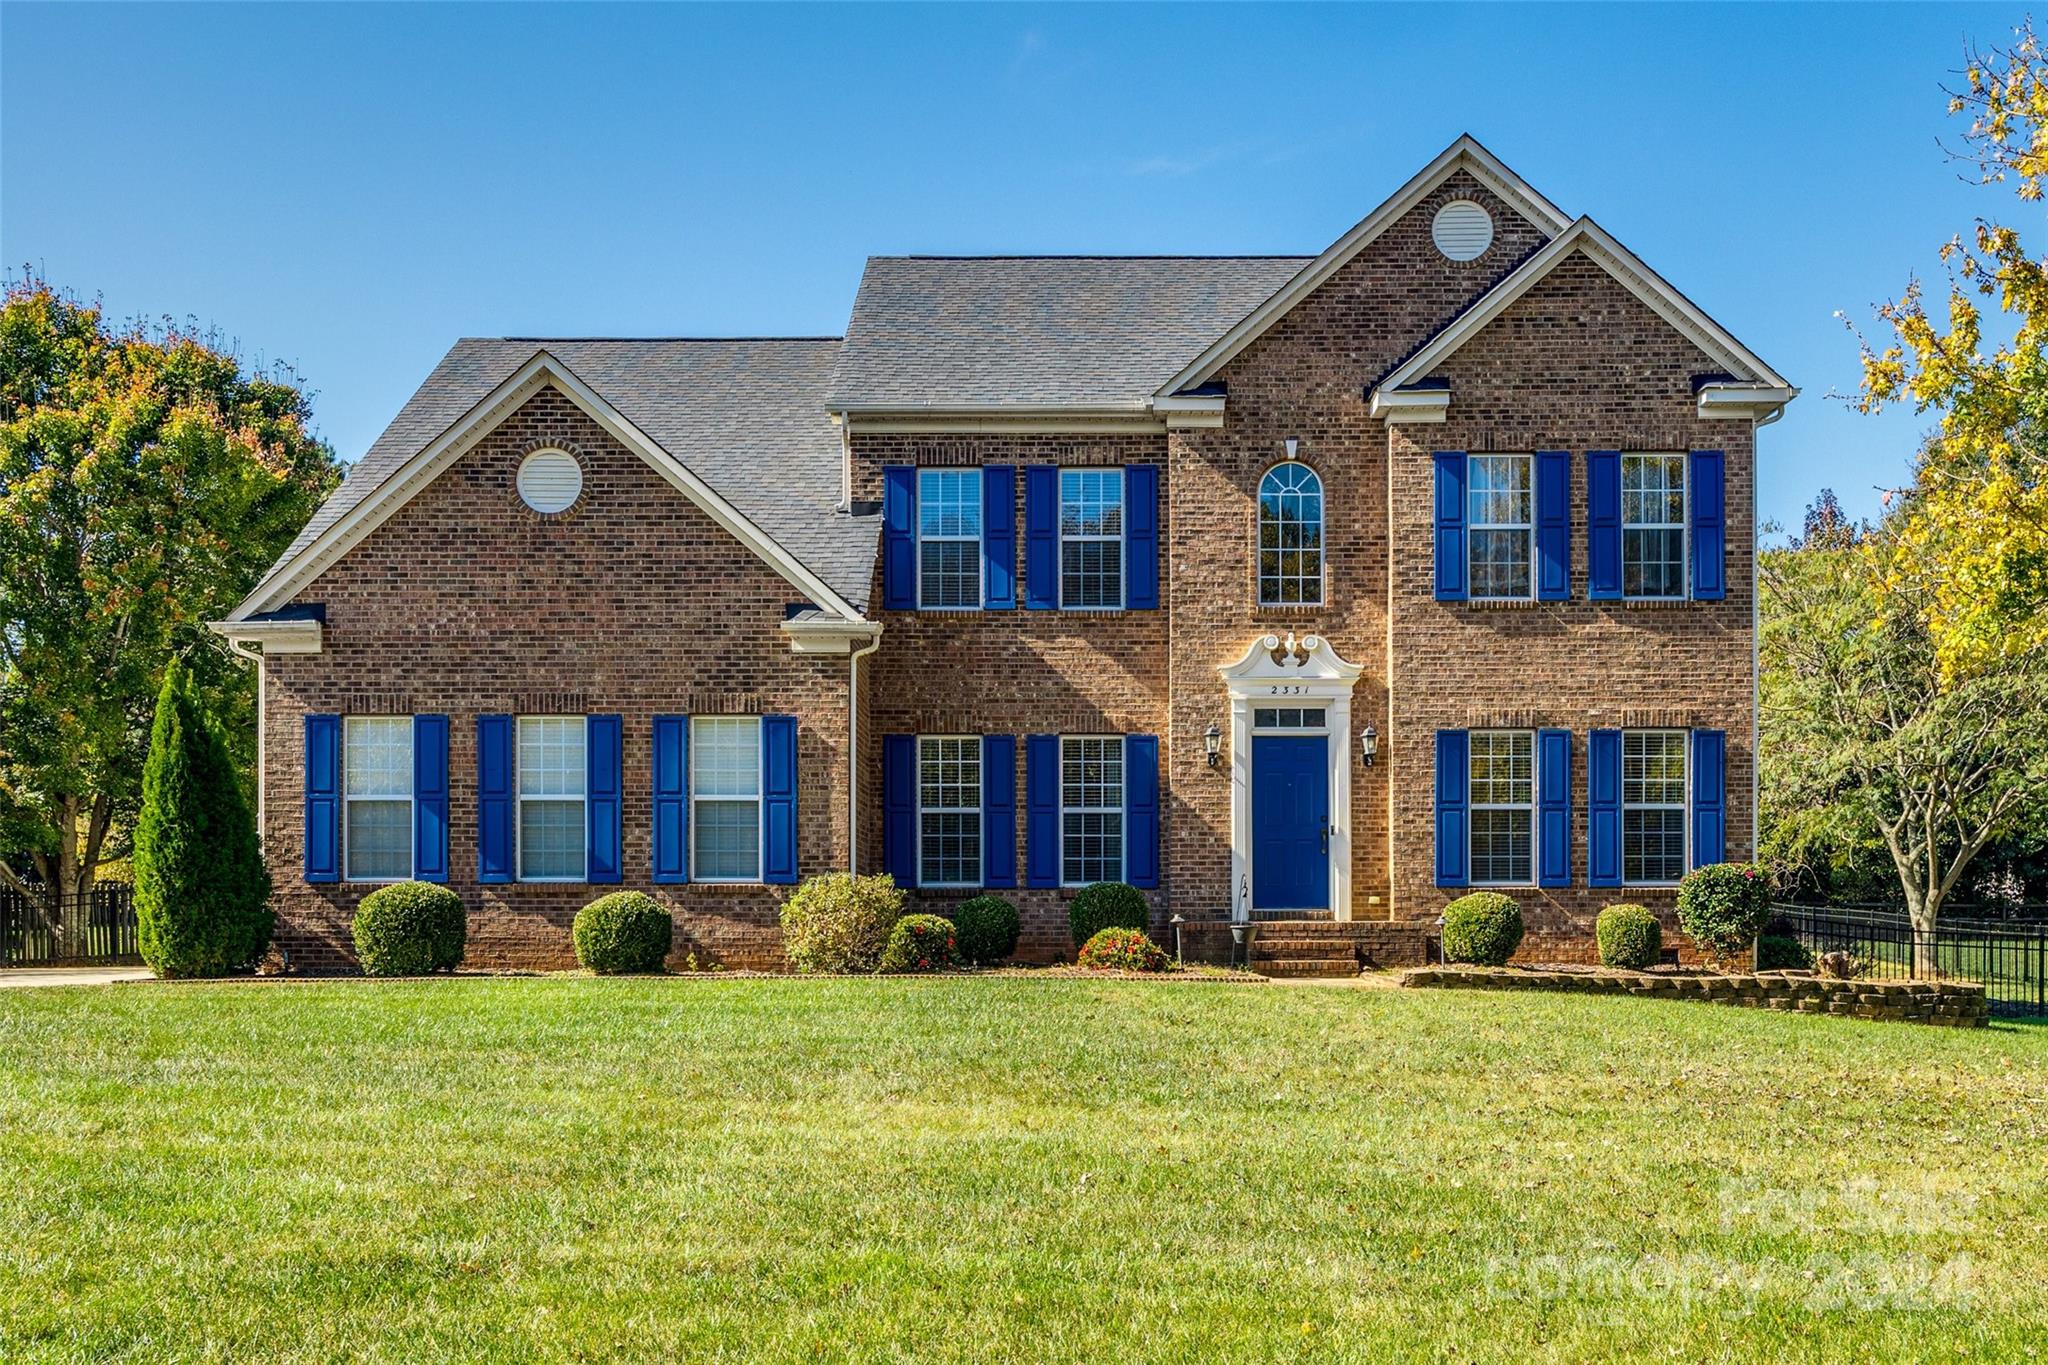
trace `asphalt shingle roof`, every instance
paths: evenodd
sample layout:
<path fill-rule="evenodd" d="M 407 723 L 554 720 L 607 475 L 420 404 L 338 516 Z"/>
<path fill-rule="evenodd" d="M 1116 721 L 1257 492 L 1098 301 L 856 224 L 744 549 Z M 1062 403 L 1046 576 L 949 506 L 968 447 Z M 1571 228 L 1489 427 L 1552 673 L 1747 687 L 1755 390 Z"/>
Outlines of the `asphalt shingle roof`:
<path fill-rule="evenodd" d="M 547 351 L 844 598 L 864 613 L 870 593 L 880 517 L 839 512 L 843 454 L 838 432 L 826 413 L 825 392 L 841 343 L 833 338 L 625 339 L 469 338 L 456 343 L 277 562 L 286 563 L 539 352 Z M 257 595 L 278 571 L 274 565 Z"/>
<path fill-rule="evenodd" d="M 873 257 L 866 267 L 826 401 L 830 406 L 991 404 L 1142 407 L 1156 390 L 1312 260 L 1305 256 L 1267 257 Z"/>

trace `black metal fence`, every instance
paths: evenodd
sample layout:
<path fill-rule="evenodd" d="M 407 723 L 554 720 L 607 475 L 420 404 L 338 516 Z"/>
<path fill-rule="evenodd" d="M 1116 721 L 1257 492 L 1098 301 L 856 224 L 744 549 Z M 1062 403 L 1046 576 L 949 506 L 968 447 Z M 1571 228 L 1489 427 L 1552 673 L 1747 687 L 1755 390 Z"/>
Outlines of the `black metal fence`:
<path fill-rule="evenodd" d="M 95 887 L 86 897 L 63 896 L 53 908 L 42 898 L 32 900 L 11 888 L 0 888 L 0 967 L 69 962 L 108 964 L 140 962 L 132 887 L 114 882 Z M 82 916 L 83 922 L 75 943 L 64 929 Z"/>
<path fill-rule="evenodd" d="M 1931 936 L 1917 933 L 1903 911 L 1863 908 L 1780 906 L 1776 913 L 1811 952 L 1847 951 L 1860 959 L 1867 975 L 1882 979 L 1914 978 L 1983 981 L 1991 1008 L 1998 1015 L 2048 1018 L 2048 921 L 2028 918 L 1982 919 L 1944 914 Z"/>

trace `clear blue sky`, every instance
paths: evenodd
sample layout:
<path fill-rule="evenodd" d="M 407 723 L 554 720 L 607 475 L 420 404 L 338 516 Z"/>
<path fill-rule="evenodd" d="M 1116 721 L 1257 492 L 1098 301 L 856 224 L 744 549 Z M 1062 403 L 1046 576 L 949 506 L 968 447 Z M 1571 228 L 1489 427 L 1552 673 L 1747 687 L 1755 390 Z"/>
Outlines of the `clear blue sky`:
<path fill-rule="evenodd" d="M 354 459 L 458 335 L 834 334 L 842 330 L 865 254 L 911 252 L 1318 252 L 1462 131 L 1470 131 L 1571 214 L 1588 212 L 1806 390 L 1763 443 L 1762 511 L 1788 523 L 1824 484 L 1862 515 L 1902 473 L 1924 418 L 1862 419 L 1826 394 L 1855 388 L 1855 345 L 1834 311 L 1863 319 L 1915 271 L 1938 279 L 1937 246 L 1986 211 L 2041 231 L 2006 193 L 1962 185 L 1934 145 L 1948 127 L 1937 85 L 1958 63 L 1965 35 L 1998 42 L 2025 11 L 2015 7 L 1131 8 L 54 6 L 0 5 L 0 259 L 104 300 L 111 313 L 190 316 L 237 339 L 246 357 L 290 360 L 314 389 L 318 429 Z"/>

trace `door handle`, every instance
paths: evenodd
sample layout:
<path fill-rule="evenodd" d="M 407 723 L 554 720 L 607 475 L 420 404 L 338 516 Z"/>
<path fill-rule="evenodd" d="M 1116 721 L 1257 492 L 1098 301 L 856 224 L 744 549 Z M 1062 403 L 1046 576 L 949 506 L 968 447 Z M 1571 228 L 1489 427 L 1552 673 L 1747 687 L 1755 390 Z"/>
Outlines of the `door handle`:
<path fill-rule="evenodd" d="M 1331 831 L 1331 826 L 1326 823 L 1321 827 L 1321 835 L 1322 853 L 1327 854 L 1329 850 L 1329 838 Z"/>

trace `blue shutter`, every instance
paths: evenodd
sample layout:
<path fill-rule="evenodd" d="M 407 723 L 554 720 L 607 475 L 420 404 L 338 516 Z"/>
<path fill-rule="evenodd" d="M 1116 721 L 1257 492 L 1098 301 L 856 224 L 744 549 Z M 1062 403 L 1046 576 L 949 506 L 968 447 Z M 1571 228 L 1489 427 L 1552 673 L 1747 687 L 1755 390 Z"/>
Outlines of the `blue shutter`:
<path fill-rule="evenodd" d="M 1570 494 L 1569 453 L 1565 451 L 1538 451 L 1535 456 L 1536 548 L 1537 598 L 1546 601 L 1562 601 L 1570 598 Z"/>
<path fill-rule="evenodd" d="M 1587 455 L 1588 503 L 1587 537 L 1589 582 L 1588 597 L 1593 600 L 1619 600 L 1622 596 L 1621 484 L 1619 451 L 1589 451 Z"/>
<path fill-rule="evenodd" d="M 1622 736 L 1620 730 L 1593 730 L 1589 736 L 1589 865 L 1588 886 L 1613 887 L 1622 885 L 1621 795 L 1622 777 Z"/>
<path fill-rule="evenodd" d="M 1434 456 L 1434 514 L 1435 598 L 1442 601 L 1465 600 L 1468 596 L 1466 539 L 1467 479 L 1467 458 L 1464 452 L 1436 452 Z"/>
<path fill-rule="evenodd" d="M 792 885 L 798 881 L 797 773 L 798 761 L 798 723 L 794 715 L 765 715 L 761 723 L 763 775 L 763 882 L 772 885 Z"/>
<path fill-rule="evenodd" d="M 657 884 L 679 884 L 688 882 L 688 800 L 687 783 L 688 717 L 674 715 L 656 715 L 652 721 L 652 852 L 651 881 Z"/>
<path fill-rule="evenodd" d="M 1030 609 L 1053 609 L 1059 606 L 1059 556 L 1058 533 L 1059 497 L 1057 467 L 1048 465 L 1035 465 L 1026 467 L 1026 607 Z"/>
<path fill-rule="evenodd" d="M 1160 843 L 1160 808 L 1159 742 L 1156 736 L 1128 735 L 1124 741 L 1124 784 L 1126 851 L 1125 879 L 1130 885 L 1143 889 L 1156 889 L 1159 883 Z"/>
<path fill-rule="evenodd" d="M 982 738 L 981 747 L 983 850 L 983 885 L 988 888 L 1011 889 L 1016 887 L 1015 737 L 1007 735 L 987 735 Z"/>
<path fill-rule="evenodd" d="M 1027 737 L 1027 885 L 1034 887 L 1057 887 L 1060 883 L 1059 829 L 1060 752 L 1058 735 L 1032 735 Z"/>
<path fill-rule="evenodd" d="M 918 769 L 916 736 L 889 735 L 884 737 L 883 803 L 885 867 L 900 888 L 914 888 L 917 884 L 917 850 L 916 801 Z"/>
<path fill-rule="evenodd" d="M 1159 469 L 1152 465 L 1131 465 L 1125 469 L 1125 606 L 1130 609 L 1156 609 L 1159 605 Z"/>
<path fill-rule="evenodd" d="M 1468 828 L 1469 736 L 1465 729 L 1436 731 L 1436 869 L 1435 882 L 1440 887 L 1462 887 L 1468 885 Z"/>
<path fill-rule="evenodd" d="M 916 607 L 916 555 L 914 529 L 916 510 L 916 468 L 907 466 L 887 466 L 883 472 L 884 608 L 891 610 L 910 610 Z"/>
<path fill-rule="evenodd" d="M 586 882 L 592 883 L 620 883 L 622 876 L 622 718 L 617 715 L 592 715 L 586 717 L 586 794 L 587 850 Z"/>
<path fill-rule="evenodd" d="M 1010 465 L 990 465 L 983 468 L 983 517 L 984 605 L 986 609 L 1014 609 L 1016 605 L 1015 563 L 1015 467 Z"/>
<path fill-rule="evenodd" d="M 1726 594 L 1725 459 L 1722 451 L 1702 450 L 1690 452 L 1689 489 L 1692 554 L 1692 597 L 1697 600 L 1723 600 Z"/>
<path fill-rule="evenodd" d="M 1571 732 L 1561 729 L 1542 729 L 1537 732 L 1537 773 L 1539 804 L 1538 858 L 1539 886 L 1562 887 L 1571 885 L 1570 811 L 1571 807 Z"/>
<path fill-rule="evenodd" d="M 509 715 L 478 715 L 477 722 L 478 837 L 478 882 L 483 883 L 504 883 L 514 880 L 514 816 L 513 805 L 514 750 L 513 721 Z"/>
<path fill-rule="evenodd" d="M 337 882 L 340 877 L 340 828 L 341 718 L 336 714 L 307 714 L 304 718 L 305 759 L 304 768 L 305 833 L 303 879 L 310 883 Z"/>
<path fill-rule="evenodd" d="M 445 883 L 448 879 L 449 721 L 446 715 L 415 715 L 413 722 L 414 768 L 414 877 L 423 882 Z"/>
<path fill-rule="evenodd" d="M 1691 732 L 1692 754 L 1692 866 L 1696 868 L 1726 861 L 1725 776 L 1725 731 L 1698 729 Z"/>

